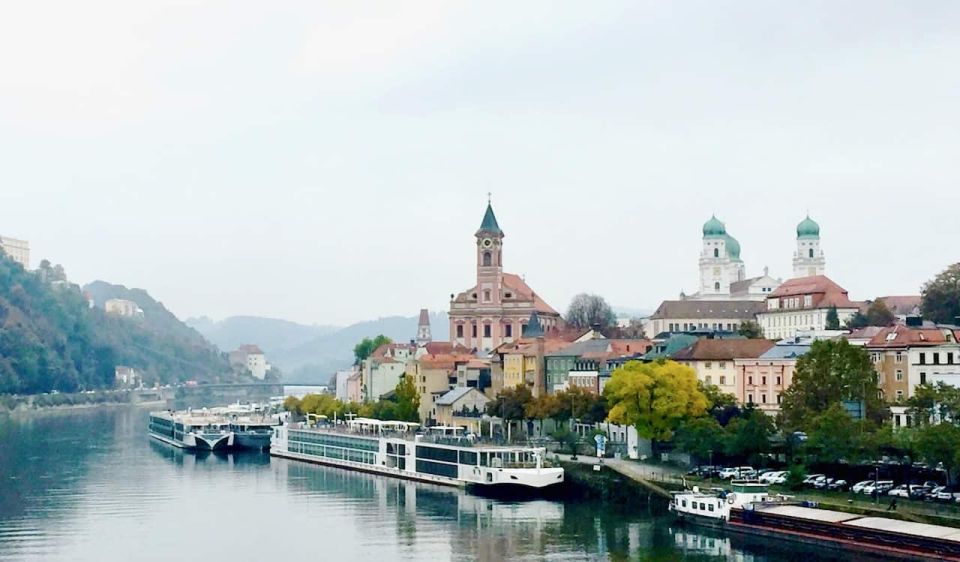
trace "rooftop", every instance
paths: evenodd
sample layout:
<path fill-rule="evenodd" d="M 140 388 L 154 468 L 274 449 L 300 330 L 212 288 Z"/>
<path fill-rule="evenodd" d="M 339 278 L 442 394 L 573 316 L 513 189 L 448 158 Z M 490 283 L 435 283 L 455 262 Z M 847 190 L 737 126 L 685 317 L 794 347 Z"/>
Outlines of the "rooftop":
<path fill-rule="evenodd" d="M 757 314 L 766 308 L 765 302 L 756 301 L 731 300 L 670 300 L 662 302 L 650 319 L 737 319 L 741 320 L 754 319 Z"/>
<path fill-rule="evenodd" d="M 759 339 L 700 339 L 690 346 L 673 353 L 671 357 L 676 360 L 730 360 L 738 358 L 757 358 L 774 346 L 775 342 L 771 340 Z"/>

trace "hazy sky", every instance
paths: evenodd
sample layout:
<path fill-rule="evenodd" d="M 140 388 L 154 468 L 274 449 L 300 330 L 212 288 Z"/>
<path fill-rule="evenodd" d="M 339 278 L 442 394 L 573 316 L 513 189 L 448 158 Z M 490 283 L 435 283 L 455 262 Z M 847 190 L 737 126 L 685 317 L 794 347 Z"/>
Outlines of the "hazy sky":
<path fill-rule="evenodd" d="M 646 308 L 697 287 L 701 225 L 714 211 L 741 242 L 749 276 L 769 266 L 774 276 L 790 277 L 796 225 L 808 210 L 821 225 L 828 274 L 857 299 L 916 292 L 924 281 L 958 258 L 960 185 L 960 3 L 954 2 L 475 2 L 88 1 L 8 3 L 0 20 L 0 233 L 31 240 L 34 266 L 44 257 L 63 264 L 77 283 L 100 279 L 147 289 L 180 316 L 254 314 L 336 325 L 392 314 L 414 315 L 421 306 L 446 310 L 450 294 L 473 284 L 474 238 L 490 190 L 505 239 L 504 262 L 559 310 L 579 291 L 598 292 L 615 305 Z"/>

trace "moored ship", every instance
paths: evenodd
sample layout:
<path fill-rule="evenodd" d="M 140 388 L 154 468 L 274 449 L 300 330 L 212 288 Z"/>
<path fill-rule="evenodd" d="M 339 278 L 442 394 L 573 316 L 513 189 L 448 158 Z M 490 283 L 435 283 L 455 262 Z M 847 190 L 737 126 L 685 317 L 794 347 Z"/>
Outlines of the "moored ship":
<path fill-rule="evenodd" d="M 340 425 L 313 428 L 296 422 L 275 428 L 270 450 L 271 455 L 396 477 L 458 487 L 476 487 L 488 490 L 511 488 L 528 491 L 539 490 L 564 482 L 563 468 L 546 466 L 544 448 L 517 446 L 486 445 L 458 434 L 459 428 L 432 428 L 426 432 L 416 432 L 420 424 L 359 418 Z"/>
<path fill-rule="evenodd" d="M 234 445 L 234 432 L 230 430 L 230 422 L 222 416 L 203 413 L 161 411 L 163 412 L 150 412 L 149 431 L 151 437 L 174 446 L 186 449 L 203 450 L 211 451 L 228 449 Z"/>

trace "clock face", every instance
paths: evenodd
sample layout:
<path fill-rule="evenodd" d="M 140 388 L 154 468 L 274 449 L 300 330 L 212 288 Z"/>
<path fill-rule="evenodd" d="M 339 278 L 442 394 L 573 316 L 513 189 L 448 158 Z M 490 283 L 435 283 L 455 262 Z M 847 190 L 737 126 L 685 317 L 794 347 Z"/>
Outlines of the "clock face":
<path fill-rule="evenodd" d="M 493 241 L 489 238 L 485 238 L 484 240 L 483 238 L 482 244 L 484 248 L 489 248 L 493 245 Z"/>

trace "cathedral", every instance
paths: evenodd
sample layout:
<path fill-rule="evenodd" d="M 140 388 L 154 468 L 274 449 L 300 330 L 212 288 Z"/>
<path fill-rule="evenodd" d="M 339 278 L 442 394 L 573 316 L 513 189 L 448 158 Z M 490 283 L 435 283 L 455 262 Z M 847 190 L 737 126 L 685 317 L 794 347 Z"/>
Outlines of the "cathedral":
<path fill-rule="evenodd" d="M 508 343 L 524 336 L 526 324 L 535 311 L 543 330 L 548 331 L 561 328 L 563 323 L 561 315 L 532 290 L 519 275 L 503 272 L 502 259 L 504 233 L 499 226 L 492 207 L 489 201 L 480 226 L 475 235 L 476 243 L 476 284 L 464 291 L 451 297 L 449 314 L 451 342 L 483 352 L 492 350 L 503 343 Z"/>
<path fill-rule="evenodd" d="M 781 284 L 781 280 L 769 276 L 766 267 L 762 276 L 747 278 L 739 242 L 728 232 L 724 223 L 713 215 L 703 226 L 702 246 L 699 261 L 700 280 L 698 292 L 692 295 L 681 295 L 682 300 L 745 300 L 762 301 Z M 796 226 L 797 246 L 793 259 L 793 278 L 825 274 L 825 258 L 820 246 L 820 227 L 808 216 Z"/>

